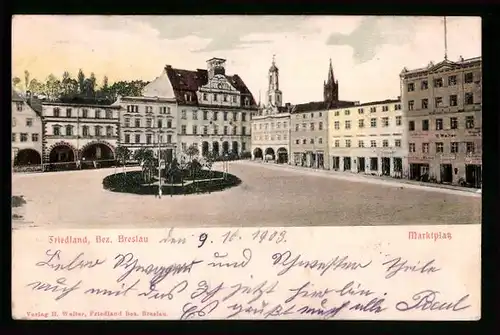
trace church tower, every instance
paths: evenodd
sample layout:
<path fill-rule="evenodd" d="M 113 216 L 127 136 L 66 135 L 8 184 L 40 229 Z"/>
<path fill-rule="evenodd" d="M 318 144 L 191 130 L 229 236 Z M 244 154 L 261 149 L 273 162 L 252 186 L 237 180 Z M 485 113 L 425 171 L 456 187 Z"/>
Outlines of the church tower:
<path fill-rule="evenodd" d="M 279 70 L 275 63 L 275 57 L 273 54 L 273 59 L 272 64 L 269 70 L 269 81 L 267 95 L 267 104 L 272 106 L 276 106 L 278 107 L 282 106 L 282 93 L 279 89 Z"/>
<path fill-rule="evenodd" d="M 330 103 L 337 102 L 339 101 L 338 82 L 339 81 L 335 81 L 331 58 L 330 60 L 328 78 L 326 82 L 324 82 L 324 101 Z"/>

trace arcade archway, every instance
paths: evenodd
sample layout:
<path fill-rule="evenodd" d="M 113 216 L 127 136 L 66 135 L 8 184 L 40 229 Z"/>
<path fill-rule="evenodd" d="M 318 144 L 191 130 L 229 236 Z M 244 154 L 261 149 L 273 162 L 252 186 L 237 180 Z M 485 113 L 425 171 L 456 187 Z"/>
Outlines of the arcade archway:
<path fill-rule="evenodd" d="M 220 155 L 219 144 L 218 142 L 213 142 L 212 147 L 212 151 L 215 156 L 219 156 Z"/>
<path fill-rule="evenodd" d="M 49 153 L 49 161 L 50 163 L 73 162 L 75 161 L 75 149 L 68 144 L 62 143 L 61 144 L 57 144 L 53 146 Z"/>
<path fill-rule="evenodd" d="M 111 147 L 106 144 L 102 143 L 91 143 L 82 148 L 81 152 L 82 160 L 90 161 L 107 160 L 114 160 L 115 158 L 114 151 Z"/>
<path fill-rule="evenodd" d="M 223 154 L 228 154 L 229 152 L 229 142 L 225 141 L 222 144 L 222 150 Z"/>
<path fill-rule="evenodd" d="M 20 150 L 19 150 L 14 160 L 14 166 L 18 166 L 33 165 L 41 164 L 42 161 L 41 156 L 39 152 L 33 149 L 22 149 Z"/>
<path fill-rule="evenodd" d="M 208 155 L 209 151 L 209 143 L 207 141 L 203 141 L 205 142 L 202 142 L 202 156 L 206 157 Z"/>
<path fill-rule="evenodd" d="M 239 145 L 237 141 L 233 141 L 232 144 L 232 150 L 233 154 L 238 154 L 239 150 Z"/>
<path fill-rule="evenodd" d="M 277 150 L 277 163 L 284 164 L 284 163 L 288 163 L 288 153 L 286 148 L 282 147 Z"/>
<path fill-rule="evenodd" d="M 267 148 L 265 151 L 265 159 L 269 159 L 274 160 L 275 158 L 275 153 L 273 148 Z"/>
<path fill-rule="evenodd" d="M 263 154 L 262 149 L 258 148 L 255 148 L 253 153 L 254 157 L 254 159 L 263 159 Z"/>

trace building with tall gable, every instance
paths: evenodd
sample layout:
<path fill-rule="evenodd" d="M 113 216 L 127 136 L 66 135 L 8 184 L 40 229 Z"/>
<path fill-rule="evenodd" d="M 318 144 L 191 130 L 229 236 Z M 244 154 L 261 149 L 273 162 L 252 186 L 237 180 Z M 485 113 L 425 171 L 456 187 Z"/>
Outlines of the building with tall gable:
<path fill-rule="evenodd" d="M 264 159 L 274 161 L 278 163 L 289 163 L 290 149 L 290 112 L 293 106 L 289 103 L 283 103 L 283 96 L 279 86 L 279 71 L 274 58 L 268 72 L 268 88 L 266 94 L 266 100 L 263 106 L 259 106 L 252 116 L 252 159 Z"/>
<path fill-rule="evenodd" d="M 12 162 L 14 166 L 23 166 L 38 165 L 42 163 L 43 151 L 43 145 L 42 130 L 43 128 L 41 112 L 33 109 L 19 93 L 12 89 L 11 101 L 12 115 L 12 143 L 11 152 Z"/>

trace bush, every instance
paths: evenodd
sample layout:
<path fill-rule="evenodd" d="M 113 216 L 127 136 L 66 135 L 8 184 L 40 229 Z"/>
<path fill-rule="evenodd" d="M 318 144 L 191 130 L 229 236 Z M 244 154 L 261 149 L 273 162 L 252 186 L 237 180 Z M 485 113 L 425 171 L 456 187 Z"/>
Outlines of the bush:
<path fill-rule="evenodd" d="M 196 182 L 186 185 L 171 185 L 171 181 L 167 184 L 162 185 L 162 194 L 167 195 L 173 194 L 173 195 L 206 193 L 220 191 L 232 187 L 237 186 L 241 184 L 241 180 L 237 177 L 227 173 L 225 179 L 221 179 L 224 174 L 219 171 L 214 171 L 200 170 L 196 176 Z M 113 192 L 129 193 L 147 195 L 154 195 L 158 193 L 158 185 L 152 185 L 144 184 L 145 182 L 141 171 L 130 171 L 132 172 L 112 174 L 103 179 L 103 188 Z M 189 176 L 190 171 L 186 170 L 180 170 L 185 176 Z M 178 175 L 174 181 L 175 184 L 179 184 L 181 181 Z M 185 181 L 190 180 L 186 178 Z"/>
<path fill-rule="evenodd" d="M 11 204 L 12 208 L 19 207 L 23 206 L 22 205 L 26 204 L 26 202 L 22 196 L 12 196 L 11 200 Z"/>

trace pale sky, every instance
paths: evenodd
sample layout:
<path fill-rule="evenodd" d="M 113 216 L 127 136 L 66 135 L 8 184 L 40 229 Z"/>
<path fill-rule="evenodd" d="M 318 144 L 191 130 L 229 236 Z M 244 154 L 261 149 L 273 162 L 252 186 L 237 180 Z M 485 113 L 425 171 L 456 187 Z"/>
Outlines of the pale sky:
<path fill-rule="evenodd" d="M 327 79 L 329 59 L 332 59 L 335 76 L 340 85 L 340 99 L 365 102 L 397 97 L 400 93 L 399 74 L 405 65 L 409 69 L 426 66 L 431 60 L 436 63 L 444 59 L 444 17 L 344 16 L 16 16 L 13 20 L 13 76 L 19 76 L 24 83 L 24 70 L 28 70 L 33 78 L 44 80 L 51 72 L 60 78 L 66 69 L 74 78 L 81 67 L 87 76 L 94 72 L 100 84 L 104 75 L 108 75 L 110 81 L 139 79 L 150 81 L 159 76 L 165 65 L 169 64 L 176 68 L 192 70 L 206 68 L 206 60 L 215 57 L 227 58 L 226 73 L 240 75 L 258 101 L 260 89 L 263 98 L 267 88 L 267 75 L 274 53 L 280 73 L 280 87 L 285 102 L 299 103 L 323 100 L 323 81 Z M 447 17 L 448 58 L 453 61 L 462 56 L 466 58 L 481 56 L 481 19 L 477 17 Z"/>

